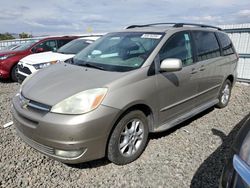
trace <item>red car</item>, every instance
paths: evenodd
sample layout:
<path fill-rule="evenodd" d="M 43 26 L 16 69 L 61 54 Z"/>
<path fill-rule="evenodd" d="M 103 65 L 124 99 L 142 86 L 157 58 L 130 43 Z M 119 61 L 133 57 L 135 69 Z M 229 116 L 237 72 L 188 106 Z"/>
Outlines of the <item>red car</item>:
<path fill-rule="evenodd" d="M 14 81 L 17 81 L 17 74 L 16 76 L 17 68 L 17 64 L 19 60 L 30 54 L 48 51 L 55 51 L 62 46 L 67 43 L 74 39 L 79 38 L 75 36 L 64 36 L 62 37 L 51 37 L 45 38 L 38 40 L 34 39 L 34 40 L 23 44 L 14 50 L 10 51 L 1 51 L 0 54 L 0 78 L 8 79 L 9 78 Z"/>

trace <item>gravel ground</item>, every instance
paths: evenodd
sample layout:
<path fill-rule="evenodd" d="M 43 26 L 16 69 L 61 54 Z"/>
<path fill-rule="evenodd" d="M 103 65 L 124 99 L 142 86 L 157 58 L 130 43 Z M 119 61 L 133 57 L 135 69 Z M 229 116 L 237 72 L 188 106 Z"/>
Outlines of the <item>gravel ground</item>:
<path fill-rule="evenodd" d="M 16 136 L 14 126 L 3 129 L 2 125 L 12 120 L 10 111 L 11 97 L 15 95 L 19 87 L 17 83 L 0 82 L 0 170 L 0 187 L 111 187 L 194 187 L 217 187 L 220 175 L 227 156 L 228 158 L 230 145 L 240 126 L 239 122 L 249 113 L 250 105 L 250 87 L 242 84 L 238 84 L 234 87 L 231 100 L 228 107 L 221 109 L 210 109 L 205 112 L 169 131 L 150 135 L 150 140 L 146 149 L 139 159 L 132 163 L 124 166 L 117 166 L 104 159 L 94 161 L 78 165 L 73 165 L 69 166 L 51 159 L 37 152 L 25 144 Z"/>

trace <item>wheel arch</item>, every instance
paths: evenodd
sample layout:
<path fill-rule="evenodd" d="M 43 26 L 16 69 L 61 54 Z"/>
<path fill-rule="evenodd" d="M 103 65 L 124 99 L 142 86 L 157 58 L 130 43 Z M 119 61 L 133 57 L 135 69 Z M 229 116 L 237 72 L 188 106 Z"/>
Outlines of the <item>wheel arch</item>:
<path fill-rule="evenodd" d="M 131 111 L 135 110 L 139 110 L 143 112 L 147 118 L 149 127 L 149 132 L 153 132 L 154 116 L 152 108 L 147 105 L 143 103 L 134 103 L 129 105 L 128 105 L 122 110 L 121 111 L 118 115 L 116 119 L 115 119 L 111 129 L 110 128 L 109 134 L 106 145 L 105 153 L 105 157 L 107 154 L 108 144 L 112 133 L 114 130 L 117 124 L 125 115 Z"/>
<path fill-rule="evenodd" d="M 235 81 L 235 79 L 233 75 L 231 74 L 228 76 L 227 76 L 226 80 L 228 80 L 233 84 Z"/>

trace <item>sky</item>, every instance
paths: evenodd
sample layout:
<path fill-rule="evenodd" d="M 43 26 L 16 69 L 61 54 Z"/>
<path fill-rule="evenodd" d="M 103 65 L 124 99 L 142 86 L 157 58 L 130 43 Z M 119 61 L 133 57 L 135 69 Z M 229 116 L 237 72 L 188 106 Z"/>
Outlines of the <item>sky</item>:
<path fill-rule="evenodd" d="M 40 1 L 32 0 L 0 0 L 0 33 L 8 32 L 13 33 L 18 33 L 25 32 L 30 33 L 35 36 L 50 34 L 68 34 L 92 32 L 106 32 L 119 30 L 131 24 L 142 24 L 158 22 L 183 22 L 200 23 L 218 25 L 242 23 L 250 23 L 250 0 L 87 0 L 44 0 Z"/>

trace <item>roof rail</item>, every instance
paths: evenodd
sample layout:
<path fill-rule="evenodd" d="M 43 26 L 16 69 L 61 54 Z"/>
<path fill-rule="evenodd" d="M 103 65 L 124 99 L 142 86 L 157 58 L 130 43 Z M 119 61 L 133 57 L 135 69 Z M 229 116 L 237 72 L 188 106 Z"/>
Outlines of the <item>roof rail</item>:
<path fill-rule="evenodd" d="M 138 25 L 131 25 L 125 28 L 128 29 L 139 27 L 147 27 L 157 25 L 174 25 L 177 23 L 152 23 L 152 24 Z"/>
<path fill-rule="evenodd" d="M 214 26 L 202 24 L 187 23 L 177 23 L 172 27 L 183 27 L 184 25 L 191 26 L 196 26 L 200 27 L 211 28 L 219 30 L 223 30 L 221 28 Z"/>
<path fill-rule="evenodd" d="M 137 25 L 131 25 L 125 28 L 125 29 L 129 29 L 139 27 L 146 27 L 158 25 L 173 25 L 173 27 L 182 27 L 186 25 L 189 26 L 195 26 L 202 27 L 211 28 L 215 29 L 222 30 L 221 28 L 209 25 L 201 24 L 185 23 L 151 23 L 153 24 Z"/>

